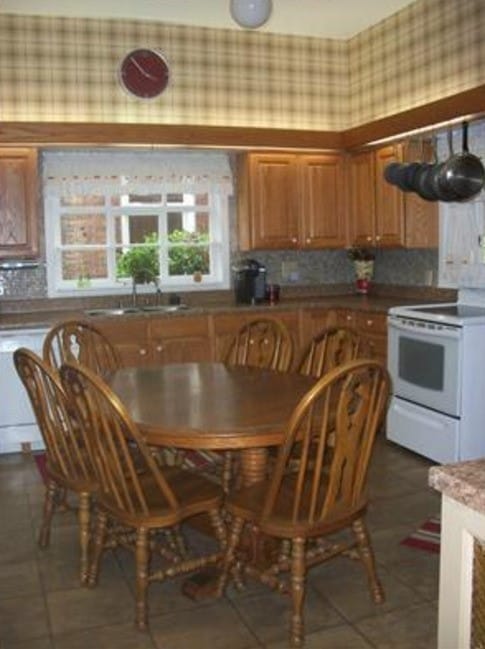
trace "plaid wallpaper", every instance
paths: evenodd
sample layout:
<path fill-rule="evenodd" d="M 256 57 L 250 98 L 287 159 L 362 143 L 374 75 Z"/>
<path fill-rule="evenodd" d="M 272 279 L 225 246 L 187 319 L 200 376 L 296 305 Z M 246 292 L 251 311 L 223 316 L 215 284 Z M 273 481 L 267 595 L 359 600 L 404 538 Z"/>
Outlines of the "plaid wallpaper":
<path fill-rule="evenodd" d="M 219 30 L 141 21 L 80 19 L 0 14 L 0 119 L 4 121 L 51 121 L 217 125 L 320 130 L 340 130 L 485 83 L 485 0 L 419 0 L 397 14 L 348 41 L 283 36 L 240 30 Z M 167 90 L 155 100 L 139 101 L 122 91 L 117 79 L 118 63 L 128 51 L 137 47 L 159 48 L 170 62 L 171 78 Z"/>

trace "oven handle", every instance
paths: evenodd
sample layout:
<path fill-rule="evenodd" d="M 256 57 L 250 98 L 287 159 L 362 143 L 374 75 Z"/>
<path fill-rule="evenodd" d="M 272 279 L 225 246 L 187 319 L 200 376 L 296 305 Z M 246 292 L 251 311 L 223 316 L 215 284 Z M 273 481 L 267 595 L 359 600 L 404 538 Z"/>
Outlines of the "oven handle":
<path fill-rule="evenodd" d="M 446 338 L 458 340 L 461 336 L 462 331 L 460 327 L 452 328 L 448 326 L 444 329 L 435 328 L 431 329 L 423 327 L 410 326 L 396 318 L 390 317 L 388 322 L 389 326 L 401 331 L 410 332 L 427 336 L 432 336 L 436 338 Z"/>

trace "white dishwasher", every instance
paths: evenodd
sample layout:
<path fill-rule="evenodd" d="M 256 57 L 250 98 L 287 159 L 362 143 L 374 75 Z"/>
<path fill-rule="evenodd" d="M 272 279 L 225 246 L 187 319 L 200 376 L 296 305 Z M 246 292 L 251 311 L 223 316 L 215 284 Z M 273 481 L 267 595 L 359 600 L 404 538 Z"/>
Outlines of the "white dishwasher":
<path fill-rule="evenodd" d="M 17 374 L 13 360 L 13 352 L 20 347 L 25 347 L 41 355 L 43 341 L 48 329 L 42 328 L 19 329 L 0 331 L 0 453 L 7 453 L 18 452 L 24 449 L 38 450 L 44 448 L 41 435 L 36 423 L 27 393 Z"/>

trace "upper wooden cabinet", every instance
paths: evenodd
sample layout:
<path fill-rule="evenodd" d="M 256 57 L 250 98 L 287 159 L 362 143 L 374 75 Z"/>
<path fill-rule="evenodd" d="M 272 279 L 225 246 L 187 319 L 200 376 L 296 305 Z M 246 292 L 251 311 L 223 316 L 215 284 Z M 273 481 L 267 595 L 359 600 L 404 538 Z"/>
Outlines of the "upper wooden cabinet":
<path fill-rule="evenodd" d="M 343 157 L 339 153 L 310 154 L 288 153 L 250 153 L 242 156 L 239 168 L 238 209 L 240 247 L 244 250 L 255 249 L 302 249 L 335 248 L 344 246 L 346 242 L 343 181 L 344 177 Z"/>
<path fill-rule="evenodd" d="M 418 151 L 414 144 L 399 143 L 349 155 L 348 173 L 350 198 L 349 221 L 350 242 L 356 246 L 401 247 L 414 248 L 429 248 L 438 246 L 438 203 L 424 200 L 413 192 L 404 192 L 384 180 L 384 169 L 392 162 L 402 162 L 421 159 L 429 154 L 427 147 Z"/>
<path fill-rule="evenodd" d="M 38 228 L 37 203 L 38 199 L 37 180 L 37 150 L 28 148 L 0 148 L 0 259 L 19 258 L 32 258 L 38 254 Z"/>

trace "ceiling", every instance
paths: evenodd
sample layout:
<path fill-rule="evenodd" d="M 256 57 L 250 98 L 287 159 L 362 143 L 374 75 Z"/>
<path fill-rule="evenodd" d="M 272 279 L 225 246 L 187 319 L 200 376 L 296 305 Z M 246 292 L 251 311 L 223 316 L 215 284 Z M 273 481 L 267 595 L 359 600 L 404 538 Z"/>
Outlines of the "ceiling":
<path fill-rule="evenodd" d="M 240 29 L 229 15 L 229 0 L 101 0 L 45 0 L 41 3 L 37 0 L 0 0 L 0 13 L 12 13 L 30 15 L 48 15 L 146 20 L 219 28 Z M 415 0 L 273 0 L 273 11 L 268 21 L 258 31 L 325 38 L 347 39 L 388 17 L 408 5 L 412 4 Z"/>

